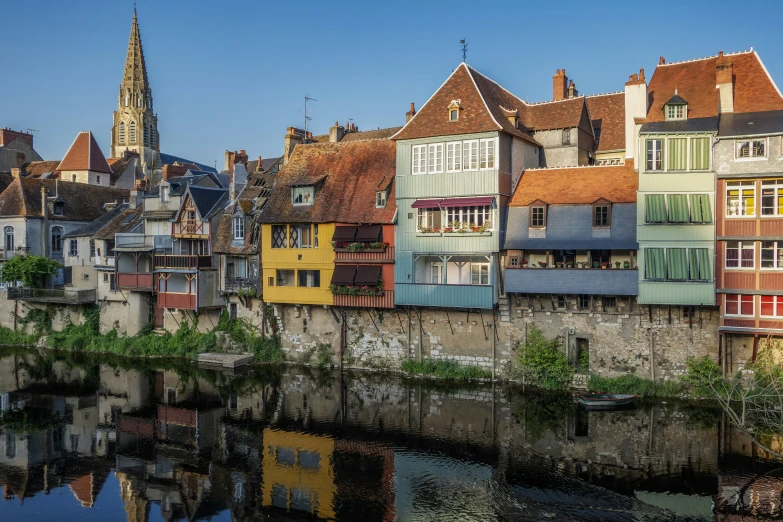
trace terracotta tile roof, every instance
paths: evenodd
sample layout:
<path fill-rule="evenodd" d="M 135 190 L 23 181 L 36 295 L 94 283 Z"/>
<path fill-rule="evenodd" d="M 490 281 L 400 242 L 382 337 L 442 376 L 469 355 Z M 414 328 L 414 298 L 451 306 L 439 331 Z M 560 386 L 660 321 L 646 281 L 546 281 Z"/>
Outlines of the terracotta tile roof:
<path fill-rule="evenodd" d="M 377 139 L 388 139 L 402 129 L 402 126 L 365 131 L 350 132 L 345 134 L 340 143 L 344 143 L 356 141 L 363 141 Z"/>
<path fill-rule="evenodd" d="M 392 223 L 396 208 L 393 180 L 396 172 L 396 145 L 393 141 L 379 139 L 360 142 L 311 144 L 297 146 L 286 165 L 279 172 L 269 199 L 261 212 L 261 223 L 313 222 L 318 223 L 368 223 L 383 224 Z M 293 206 L 291 200 L 291 185 L 316 183 L 316 197 L 313 206 Z M 375 208 L 376 191 L 388 188 L 387 204 L 386 208 Z"/>
<path fill-rule="evenodd" d="M 65 201 L 62 216 L 53 215 L 49 211 L 49 219 L 59 220 L 91 221 L 105 213 L 104 204 L 112 202 L 122 203 L 130 195 L 128 190 L 69 182 L 59 182 L 54 180 L 25 177 L 14 179 L 10 185 L 0 195 L 0 216 L 42 217 L 41 200 L 41 188 L 45 188 L 48 197 L 53 197 L 57 193 L 61 199 Z"/>
<path fill-rule="evenodd" d="M 688 102 L 688 118 L 717 117 L 719 108 L 719 91 L 716 87 L 716 67 L 720 56 L 706 58 L 676 63 L 658 65 L 648 86 L 648 103 L 647 122 L 664 121 L 663 105 L 675 94 L 675 88 L 679 95 Z M 734 84 L 734 113 L 771 111 L 783 109 L 783 98 L 755 51 L 725 54 L 723 60 L 729 60 L 732 64 Z"/>
<path fill-rule="evenodd" d="M 539 199 L 548 204 L 590 204 L 603 197 L 613 203 L 637 202 L 638 176 L 634 170 L 633 161 L 627 159 L 625 165 L 615 166 L 594 166 L 544 169 L 529 169 L 524 172 L 508 206 L 526 206 Z"/>
<path fill-rule="evenodd" d="M 597 152 L 605 152 L 625 149 L 625 92 L 587 96 L 586 101 L 594 129 L 600 129 L 600 135 L 598 143 Z"/>
<path fill-rule="evenodd" d="M 580 96 L 574 98 L 531 105 L 525 105 L 521 113 L 524 125 L 529 129 L 538 131 L 556 129 L 577 127 L 580 122 L 582 114 L 585 109 L 585 96 Z"/>
<path fill-rule="evenodd" d="M 59 161 L 33 161 L 25 166 L 25 171 L 28 177 L 39 177 L 43 175 L 57 172 L 58 167 L 61 162 Z"/>
<path fill-rule="evenodd" d="M 57 169 L 60 171 L 67 170 L 88 170 L 112 174 L 112 171 L 98 145 L 90 131 L 84 131 L 79 133 Z"/>

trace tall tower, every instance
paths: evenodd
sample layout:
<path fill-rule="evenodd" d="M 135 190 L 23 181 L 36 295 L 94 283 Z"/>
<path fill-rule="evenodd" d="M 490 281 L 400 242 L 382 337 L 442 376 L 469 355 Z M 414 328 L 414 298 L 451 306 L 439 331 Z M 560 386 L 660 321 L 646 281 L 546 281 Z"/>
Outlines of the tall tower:
<path fill-rule="evenodd" d="M 144 174 L 154 183 L 160 178 L 153 171 L 161 169 L 160 160 L 159 135 L 157 128 L 157 117 L 153 112 L 152 94 L 147 75 L 136 11 L 134 7 L 130 36 L 122 80 L 119 88 L 118 107 L 114 113 L 111 144 L 111 157 L 120 157 L 126 149 L 139 153 Z"/>

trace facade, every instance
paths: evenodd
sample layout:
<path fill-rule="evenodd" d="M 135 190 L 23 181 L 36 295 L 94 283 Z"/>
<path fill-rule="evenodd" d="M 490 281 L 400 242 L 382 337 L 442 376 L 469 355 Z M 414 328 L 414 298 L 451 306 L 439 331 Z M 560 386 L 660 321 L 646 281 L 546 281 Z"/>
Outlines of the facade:
<path fill-rule="evenodd" d="M 63 159 L 57 168 L 57 177 L 63 181 L 108 187 L 113 186 L 112 179 L 114 173 L 107 161 L 90 131 L 85 131 L 79 133 Z"/>
<path fill-rule="evenodd" d="M 0 130 L 0 172 L 9 172 L 13 169 L 18 168 L 22 168 L 26 163 L 41 161 L 42 159 L 38 153 L 33 149 L 34 137 L 31 133 L 27 133 L 20 131 L 14 131 L 8 128 L 4 128 Z"/>

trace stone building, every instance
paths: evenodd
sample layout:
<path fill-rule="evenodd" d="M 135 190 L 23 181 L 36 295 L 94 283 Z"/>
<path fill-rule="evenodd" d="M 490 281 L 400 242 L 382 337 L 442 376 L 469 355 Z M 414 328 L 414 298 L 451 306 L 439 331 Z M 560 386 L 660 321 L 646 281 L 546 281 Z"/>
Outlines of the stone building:
<path fill-rule="evenodd" d="M 4 128 L 0 130 L 0 172 L 9 172 L 13 169 L 18 168 L 22 168 L 26 163 L 43 160 L 40 156 L 33 148 L 34 140 L 33 134 L 20 131 L 14 131 L 8 128 Z"/>

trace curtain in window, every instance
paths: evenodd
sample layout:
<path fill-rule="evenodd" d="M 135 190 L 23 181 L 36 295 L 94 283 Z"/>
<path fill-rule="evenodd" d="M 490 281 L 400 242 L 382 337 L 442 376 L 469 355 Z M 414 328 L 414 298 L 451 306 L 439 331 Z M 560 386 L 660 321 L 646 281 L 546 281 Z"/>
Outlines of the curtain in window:
<path fill-rule="evenodd" d="M 684 194 L 670 194 L 668 197 L 668 221 L 672 223 L 687 223 L 689 220 L 688 205 L 687 196 Z"/>
<path fill-rule="evenodd" d="M 709 138 L 693 138 L 691 141 L 691 151 L 690 166 L 691 170 L 708 170 L 710 162 L 709 156 L 710 142 Z"/>
<path fill-rule="evenodd" d="M 657 280 L 663 280 L 665 277 L 665 271 L 664 248 L 644 248 L 645 262 L 645 275 L 646 279 Z"/>
<path fill-rule="evenodd" d="M 686 249 L 682 248 L 672 248 L 667 249 L 668 263 L 668 279 L 673 280 L 687 280 L 688 268 L 686 257 Z"/>
<path fill-rule="evenodd" d="M 687 166 L 687 138 L 672 138 L 667 141 L 669 141 L 668 166 L 668 170 L 686 170 Z"/>
<path fill-rule="evenodd" d="M 666 222 L 666 211 L 664 194 L 649 194 L 645 196 L 646 222 L 651 223 L 662 223 Z"/>
<path fill-rule="evenodd" d="M 696 223 L 712 223 L 712 218 L 709 195 L 705 194 L 690 194 L 691 218 L 691 222 Z"/>
<path fill-rule="evenodd" d="M 711 263 L 709 257 L 709 251 L 705 248 L 691 248 L 689 250 L 690 280 L 709 281 L 711 278 Z"/>

